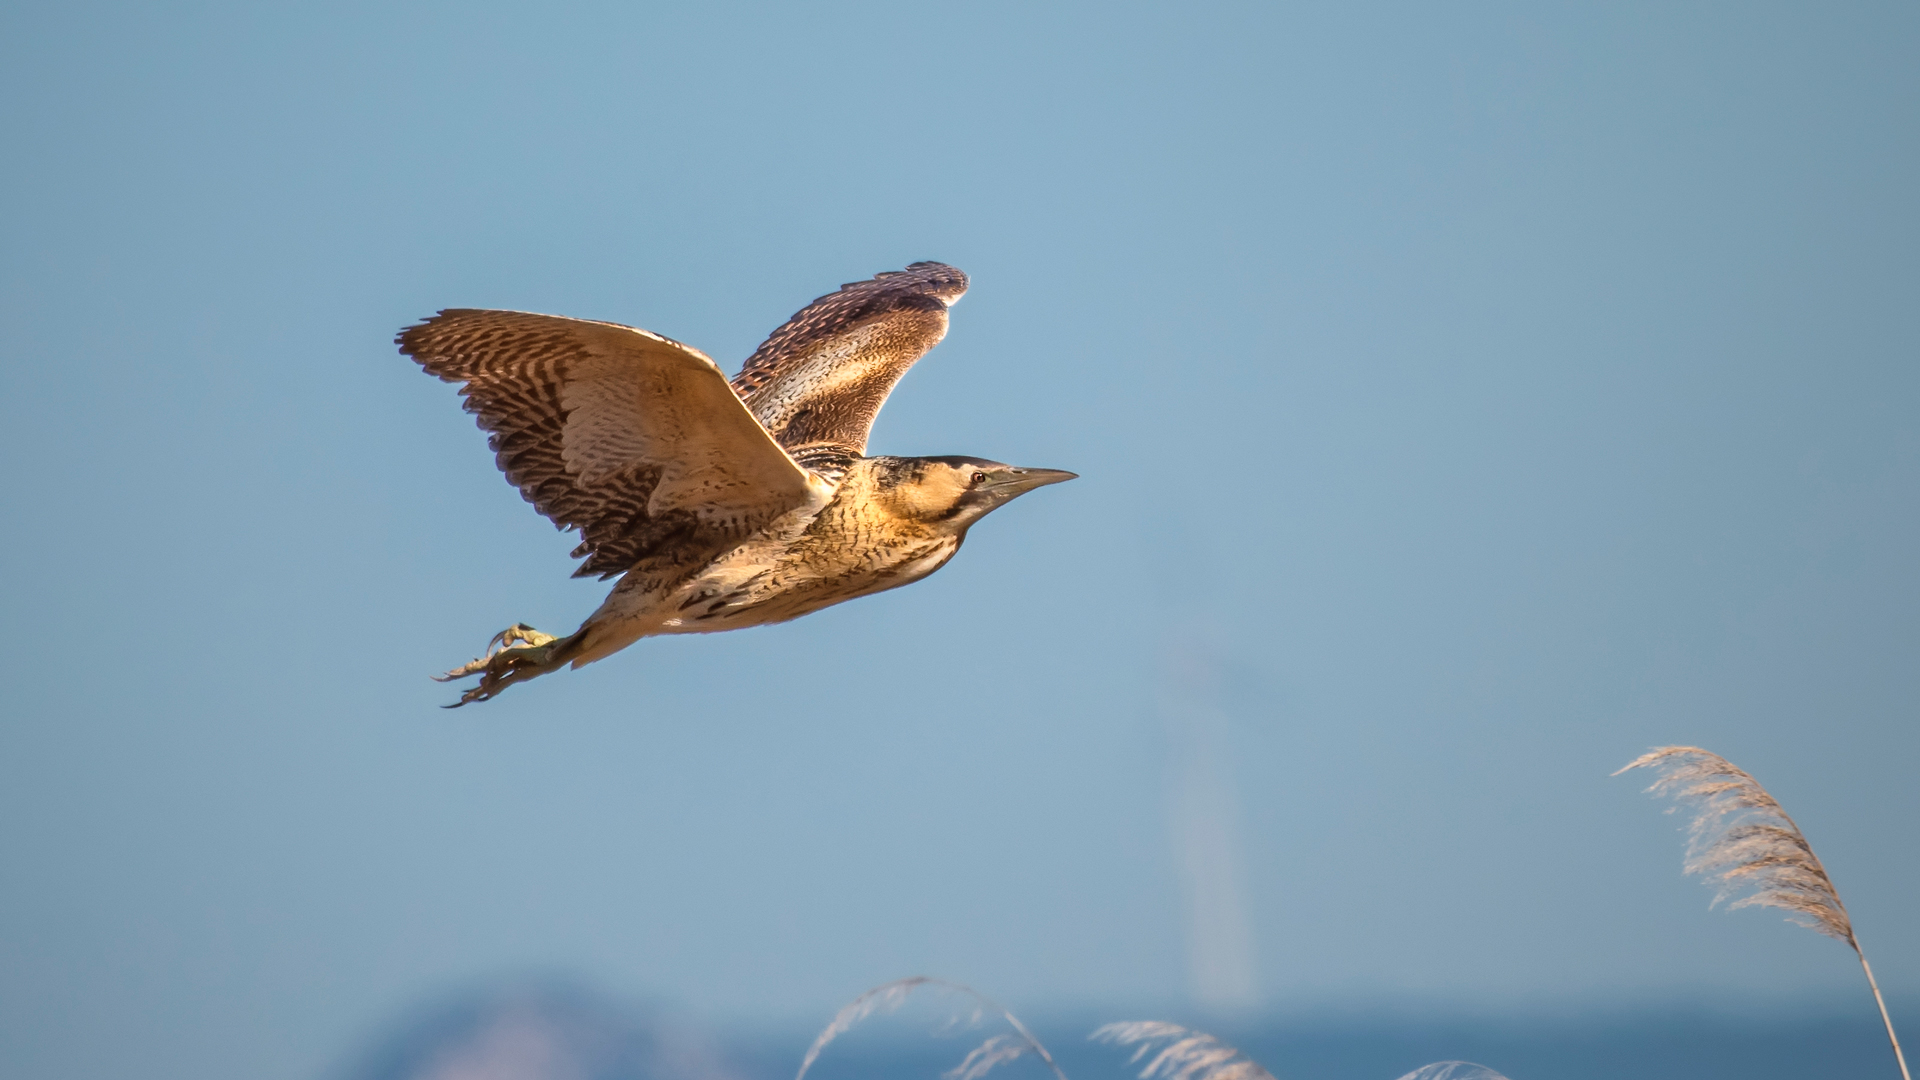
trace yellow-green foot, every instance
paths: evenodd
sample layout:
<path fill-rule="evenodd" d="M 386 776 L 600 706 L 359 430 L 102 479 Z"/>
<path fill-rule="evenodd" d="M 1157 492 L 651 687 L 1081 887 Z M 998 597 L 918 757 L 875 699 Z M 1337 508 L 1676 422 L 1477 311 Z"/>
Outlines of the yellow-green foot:
<path fill-rule="evenodd" d="M 438 681 L 448 682 L 476 674 L 481 676 L 479 684 L 463 693 L 459 701 L 444 707 L 455 708 L 471 702 L 489 700 L 514 683 L 538 676 L 558 666 L 551 660 L 555 645 L 565 640 L 538 631 L 525 624 L 516 624 L 492 637 L 486 655 L 434 678 Z"/>

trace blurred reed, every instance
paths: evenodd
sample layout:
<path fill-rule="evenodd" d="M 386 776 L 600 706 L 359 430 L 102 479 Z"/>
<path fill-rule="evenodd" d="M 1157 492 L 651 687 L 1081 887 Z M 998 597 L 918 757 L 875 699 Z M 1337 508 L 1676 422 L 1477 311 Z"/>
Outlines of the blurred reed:
<path fill-rule="evenodd" d="M 1274 1080 L 1272 1074 L 1234 1047 L 1213 1036 L 1166 1022 L 1137 1021 L 1106 1024 L 1088 1036 L 1095 1041 L 1137 1047 L 1129 1060 L 1136 1065 L 1146 1058 L 1137 1080 Z M 1508 1080 L 1493 1069 L 1467 1062 L 1452 1061 L 1429 1064 L 1402 1076 L 1398 1080 Z"/>
<path fill-rule="evenodd" d="M 1485 1066 L 1463 1061 L 1449 1061 L 1430 1064 L 1402 1076 L 1398 1080 L 1508 1080 L 1501 1074 Z"/>
<path fill-rule="evenodd" d="M 1156 1047 L 1160 1047 L 1138 1073 L 1139 1080 L 1273 1080 L 1272 1075 L 1237 1049 L 1208 1034 L 1190 1030 L 1174 1024 L 1154 1021 L 1107 1023 L 1088 1036 L 1091 1040 L 1136 1048 L 1129 1061 L 1136 1064 Z"/>
<path fill-rule="evenodd" d="M 999 1065 L 1030 1055 L 1039 1058 L 1054 1074 L 1057 1080 L 1068 1080 L 1051 1055 L 1014 1014 L 973 989 L 962 984 L 922 975 L 888 982 L 867 991 L 842 1008 L 816 1038 L 804 1058 L 794 1080 L 803 1080 L 824 1050 L 836 1039 L 875 1013 L 896 1011 L 917 988 L 931 985 L 957 992 L 972 1001 L 971 1017 L 949 1017 L 948 1025 L 977 1024 L 988 1011 L 1000 1015 L 1014 1032 L 992 1035 L 969 1052 L 959 1066 L 942 1074 L 943 1080 L 977 1080 Z"/>

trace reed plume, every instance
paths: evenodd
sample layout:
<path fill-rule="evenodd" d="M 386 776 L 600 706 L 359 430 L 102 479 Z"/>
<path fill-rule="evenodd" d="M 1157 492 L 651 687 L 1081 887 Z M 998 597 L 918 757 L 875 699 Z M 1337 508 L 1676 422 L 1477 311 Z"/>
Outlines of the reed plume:
<path fill-rule="evenodd" d="M 1616 776 L 1633 769 L 1653 768 L 1659 777 L 1646 791 L 1657 796 L 1672 796 L 1680 804 L 1693 808 L 1684 872 L 1701 875 L 1716 886 L 1715 905 L 1734 897 L 1728 908 L 1770 907 L 1788 911 L 1788 919 L 1846 943 L 1856 953 L 1874 996 L 1904 1080 L 1912 1080 L 1887 1009 L 1845 907 L 1827 871 L 1794 821 L 1755 778 L 1722 757 L 1698 747 L 1672 746 L 1653 749 L 1615 772 Z"/>
<path fill-rule="evenodd" d="M 1137 1021 L 1106 1024 L 1092 1032 L 1089 1039 L 1123 1046 L 1137 1045 L 1129 1063 L 1138 1063 L 1157 1046 L 1162 1046 L 1138 1073 L 1139 1080 L 1274 1080 L 1271 1074 L 1236 1048 L 1210 1035 L 1165 1022 Z"/>
<path fill-rule="evenodd" d="M 1403 1076 L 1398 1080 L 1508 1080 L 1503 1075 L 1488 1067 L 1465 1061 L 1448 1061 L 1429 1064 Z"/>
<path fill-rule="evenodd" d="M 1137 1047 L 1129 1060 L 1136 1064 L 1159 1047 L 1138 1074 L 1138 1080 L 1274 1080 L 1271 1073 L 1236 1048 L 1211 1035 L 1164 1022 L 1139 1021 L 1106 1024 L 1088 1036 L 1094 1041 Z M 1489 1068 L 1466 1062 L 1451 1061 L 1428 1064 L 1398 1080 L 1508 1080 Z"/>
<path fill-rule="evenodd" d="M 826 1047 L 853 1027 L 878 1012 L 890 1012 L 899 1008 L 916 989 L 929 985 L 956 991 L 975 1002 L 969 1018 L 950 1017 L 949 1025 L 978 1023 L 988 1011 L 996 1013 L 1014 1029 L 1014 1034 L 994 1034 L 970 1051 L 958 1066 L 942 1074 L 942 1080 L 978 1080 L 999 1065 L 1030 1055 L 1039 1058 L 1054 1074 L 1057 1080 L 1068 1080 L 1045 1047 L 1012 1012 L 964 984 L 923 976 L 915 976 L 888 982 L 863 993 L 841 1009 L 816 1038 L 804 1058 L 794 1080 L 803 1080 Z"/>

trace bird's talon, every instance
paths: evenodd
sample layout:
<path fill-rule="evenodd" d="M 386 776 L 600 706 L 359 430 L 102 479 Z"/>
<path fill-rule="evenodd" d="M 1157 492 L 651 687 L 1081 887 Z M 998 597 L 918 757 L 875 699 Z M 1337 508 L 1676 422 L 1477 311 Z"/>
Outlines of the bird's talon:
<path fill-rule="evenodd" d="M 524 623 L 518 623 L 493 636 L 489 641 L 488 657 L 521 644 L 534 647 L 543 646 L 556 640 L 554 636 L 543 633 Z"/>
<path fill-rule="evenodd" d="M 450 682 L 477 674 L 481 676 L 479 684 L 465 691 L 459 701 L 444 707 L 453 708 L 472 702 L 490 699 L 507 686 L 539 673 L 545 668 L 550 646 L 560 639 L 538 631 L 524 623 L 518 623 L 492 637 L 486 655 L 440 675 L 431 676 L 435 681 Z"/>

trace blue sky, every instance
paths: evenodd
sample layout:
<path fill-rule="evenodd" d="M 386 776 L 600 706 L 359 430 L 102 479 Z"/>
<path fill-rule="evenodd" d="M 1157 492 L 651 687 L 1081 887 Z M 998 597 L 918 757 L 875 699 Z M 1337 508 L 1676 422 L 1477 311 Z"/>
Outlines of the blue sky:
<path fill-rule="evenodd" d="M 1199 653 L 1212 667 L 1258 1007 L 1772 1001 L 1860 994 L 1844 948 L 1756 913 L 1708 914 L 1706 890 L 1680 877 L 1676 823 L 1610 771 L 1654 743 L 1702 743 L 1748 767 L 1787 804 L 1827 860 L 1895 1001 L 1920 999 L 1916 848 L 1920 615 L 1920 374 L 1915 345 L 1920 19 L 1909 5 L 858 6 L 71 6 L 1 13 L 0 420 L 13 456 L 0 587 L 15 663 L 0 726 L 0 1053 L 18 1076 L 313 1076 L 409 1002 L 491 974 L 560 970 L 726 1022 L 821 1017 L 868 985 L 921 971 L 970 981 L 1019 1010 L 1194 1008 L 1173 815 L 1182 746 L 1164 714 L 1171 658 Z M 1082 473 L 989 518 L 954 563 L 926 582 L 769 630 L 644 643 L 609 661 L 452 714 L 430 681 L 511 621 L 570 629 L 605 587 L 568 580 L 570 546 L 503 484 L 454 394 L 393 353 L 393 331 L 443 306 L 505 306 L 628 322 L 695 344 L 731 368 L 794 309 L 836 285 L 921 258 L 953 262 L 975 280 L 947 341 L 903 383 L 874 432 L 877 452 L 964 453 Z"/>

